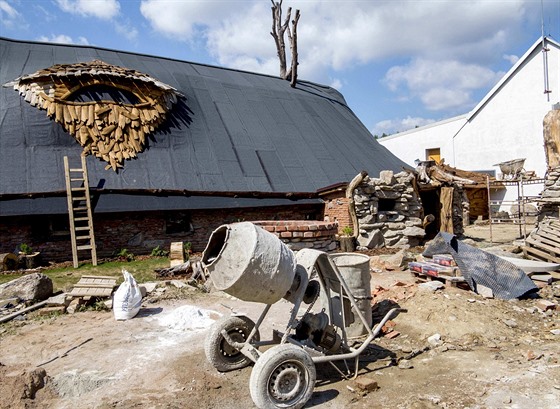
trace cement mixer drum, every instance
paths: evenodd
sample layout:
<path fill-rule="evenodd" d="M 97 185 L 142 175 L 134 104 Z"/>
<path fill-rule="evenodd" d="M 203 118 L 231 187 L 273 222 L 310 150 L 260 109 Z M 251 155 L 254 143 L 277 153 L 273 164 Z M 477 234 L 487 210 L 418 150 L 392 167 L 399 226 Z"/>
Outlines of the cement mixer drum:
<path fill-rule="evenodd" d="M 272 304 L 280 300 L 290 288 L 294 280 L 296 265 L 294 254 L 280 239 L 273 234 L 249 222 L 243 222 L 221 226 L 213 232 L 203 253 L 202 260 L 216 288 L 242 300 L 268 304 Z"/>

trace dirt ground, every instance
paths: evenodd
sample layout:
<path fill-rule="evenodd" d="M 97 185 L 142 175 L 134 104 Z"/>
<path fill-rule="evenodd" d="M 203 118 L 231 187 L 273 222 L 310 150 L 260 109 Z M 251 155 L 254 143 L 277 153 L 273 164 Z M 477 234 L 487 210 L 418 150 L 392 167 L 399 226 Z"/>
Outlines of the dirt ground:
<path fill-rule="evenodd" d="M 363 355 L 359 367 L 359 379 L 369 378 L 377 383 L 378 389 L 366 393 L 359 390 L 353 380 L 344 378 L 328 364 L 318 365 L 316 390 L 305 408 L 557 408 L 560 401 L 560 336 L 552 330 L 560 330 L 560 310 L 543 312 L 536 308 L 537 299 L 507 301 L 484 298 L 467 290 L 450 287 L 435 292 L 422 290 L 408 271 L 383 271 L 372 273 L 374 319 L 379 317 L 387 308 L 397 305 L 408 310 L 392 320 L 389 327 L 400 334 L 394 338 L 380 337 L 371 344 Z M 110 311 L 91 311 L 41 318 L 29 314 L 26 320 L 0 325 L 0 408 L 245 408 L 254 407 L 249 392 L 249 379 L 252 367 L 227 373 L 218 373 L 204 356 L 204 340 L 209 326 L 222 315 L 245 313 L 255 321 L 264 305 L 244 302 L 218 292 L 206 294 L 191 290 L 179 290 L 166 286 L 146 298 L 138 316 L 128 321 L 115 321 Z M 285 329 L 291 304 L 282 300 L 274 305 L 261 330 L 261 339 L 271 336 L 271 329 Z M 560 295 L 560 280 L 539 291 L 540 297 L 558 302 Z M 484 228 L 471 226 L 466 235 L 480 245 L 489 246 Z M 512 231 L 499 233 L 503 243 L 513 243 L 517 232 Z M 434 334 L 439 334 L 440 342 L 427 342 Z"/>

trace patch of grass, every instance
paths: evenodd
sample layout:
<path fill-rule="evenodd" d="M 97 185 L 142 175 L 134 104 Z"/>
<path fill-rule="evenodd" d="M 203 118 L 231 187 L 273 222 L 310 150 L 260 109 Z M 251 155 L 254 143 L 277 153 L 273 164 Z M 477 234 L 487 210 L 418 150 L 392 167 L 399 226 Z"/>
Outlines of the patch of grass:
<path fill-rule="evenodd" d="M 76 269 L 71 266 L 66 267 L 46 268 L 40 272 L 50 277 L 53 282 L 54 291 L 69 291 L 79 280 L 84 275 L 113 276 L 117 279 L 117 285 L 123 281 L 121 269 L 125 269 L 132 274 L 136 281 L 139 283 L 156 280 L 156 275 L 153 269 L 169 267 L 169 259 L 162 257 L 151 257 L 129 261 L 104 261 L 95 266 L 91 264 L 83 263 Z M 13 280 L 22 276 L 21 274 L 4 274 L 0 276 L 0 284 Z"/>

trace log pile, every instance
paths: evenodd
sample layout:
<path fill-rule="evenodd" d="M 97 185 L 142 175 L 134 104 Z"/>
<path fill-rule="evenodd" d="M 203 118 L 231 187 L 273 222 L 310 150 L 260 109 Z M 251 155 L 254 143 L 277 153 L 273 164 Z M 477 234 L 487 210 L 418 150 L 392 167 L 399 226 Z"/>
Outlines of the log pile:
<path fill-rule="evenodd" d="M 179 95 L 175 89 L 155 79 L 137 71 L 111 65 L 98 60 L 87 63 L 80 63 L 68 65 L 56 65 L 19 78 L 10 83 L 26 101 L 37 108 L 45 110 L 50 118 L 61 124 L 65 131 L 72 135 L 83 148 L 83 155 L 93 155 L 108 163 L 106 169 L 116 170 L 123 167 L 124 160 L 135 158 L 146 146 L 147 136 L 156 130 L 176 102 Z M 93 89 L 100 87 L 120 90 L 131 94 L 140 102 L 133 104 L 109 100 L 85 102 L 75 102 L 73 97 L 86 89 Z"/>

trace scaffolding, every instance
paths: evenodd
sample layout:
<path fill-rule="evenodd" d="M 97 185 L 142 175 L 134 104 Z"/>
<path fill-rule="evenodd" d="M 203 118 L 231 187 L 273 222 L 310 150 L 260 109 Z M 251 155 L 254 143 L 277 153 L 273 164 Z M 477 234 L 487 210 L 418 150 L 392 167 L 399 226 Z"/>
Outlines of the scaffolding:
<path fill-rule="evenodd" d="M 522 176 L 516 179 L 491 181 L 487 176 L 487 190 L 489 217 L 490 239 L 493 243 L 492 225 L 502 223 L 512 223 L 519 226 L 519 237 L 525 240 L 527 236 L 527 218 L 528 214 L 526 204 L 537 202 L 540 196 L 525 196 L 524 191 L 524 186 L 527 185 L 545 183 L 545 178 L 536 178 L 526 179 Z M 513 200 L 491 200 L 490 188 L 495 187 L 502 187 L 504 186 L 517 186 L 517 199 Z M 503 213 L 498 210 L 505 206 L 509 206 L 510 209 L 515 208 L 518 210 L 512 215 L 508 214 L 508 217 L 500 217 Z"/>

